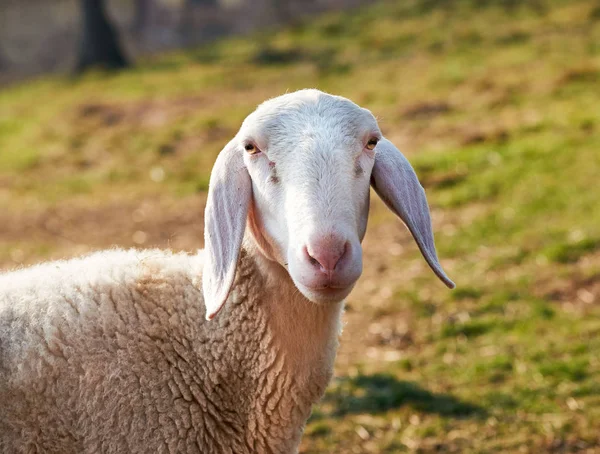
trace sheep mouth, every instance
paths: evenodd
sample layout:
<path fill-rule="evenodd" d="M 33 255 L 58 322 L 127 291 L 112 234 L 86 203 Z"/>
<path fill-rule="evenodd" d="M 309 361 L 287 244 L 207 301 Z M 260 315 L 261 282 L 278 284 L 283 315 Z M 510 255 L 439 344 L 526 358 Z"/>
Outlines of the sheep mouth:
<path fill-rule="evenodd" d="M 318 304 L 326 304 L 337 303 L 345 299 L 350 293 L 354 286 L 354 282 L 350 285 L 346 286 L 338 286 L 326 285 L 312 288 L 298 284 L 298 288 L 305 297 L 312 302 Z"/>

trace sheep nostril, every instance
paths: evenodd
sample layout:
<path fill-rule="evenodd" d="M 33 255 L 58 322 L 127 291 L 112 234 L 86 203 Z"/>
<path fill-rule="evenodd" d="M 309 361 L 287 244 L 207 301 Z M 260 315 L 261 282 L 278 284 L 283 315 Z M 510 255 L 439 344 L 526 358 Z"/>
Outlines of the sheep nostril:
<path fill-rule="evenodd" d="M 338 267 L 342 261 L 343 258 L 345 257 L 349 247 L 349 243 L 347 241 L 344 245 L 343 249 L 341 254 L 337 260 L 334 266 L 334 270 L 338 269 Z"/>
<path fill-rule="evenodd" d="M 305 247 L 304 245 L 303 250 L 305 257 L 312 266 L 316 267 L 321 265 L 317 259 L 313 257 L 306 246 Z"/>

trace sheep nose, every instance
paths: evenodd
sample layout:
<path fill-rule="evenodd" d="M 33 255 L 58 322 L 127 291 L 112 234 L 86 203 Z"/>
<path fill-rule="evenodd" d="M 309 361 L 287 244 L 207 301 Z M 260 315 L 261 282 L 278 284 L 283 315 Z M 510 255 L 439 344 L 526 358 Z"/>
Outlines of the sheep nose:
<path fill-rule="evenodd" d="M 349 248 L 349 241 L 340 240 L 334 237 L 325 237 L 309 242 L 305 248 L 305 253 L 310 264 L 324 274 L 327 274 L 330 278 L 336 268 L 340 268 L 342 260 L 346 255 Z"/>

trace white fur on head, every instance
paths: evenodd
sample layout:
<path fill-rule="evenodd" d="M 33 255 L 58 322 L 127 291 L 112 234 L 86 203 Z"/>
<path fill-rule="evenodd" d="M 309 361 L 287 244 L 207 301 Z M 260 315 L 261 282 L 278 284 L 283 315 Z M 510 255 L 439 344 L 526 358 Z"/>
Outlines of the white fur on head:
<path fill-rule="evenodd" d="M 329 95 L 316 90 L 302 90 L 266 101 L 247 117 L 237 135 L 220 154 L 212 173 L 205 219 L 207 259 L 203 280 L 208 319 L 213 318 L 225 301 L 232 285 L 246 222 L 259 251 L 268 259 L 286 268 L 295 285 L 304 296 L 315 303 L 339 302 L 348 295 L 362 271 L 362 244 L 368 217 L 370 182 L 393 211 L 401 217 L 410 229 L 425 258 L 437 275 L 449 286 L 454 286 L 442 271 L 436 256 L 427 203 L 422 189 L 410 165 L 391 143 L 383 138 L 373 114 L 344 98 Z M 373 151 L 373 145 L 378 139 L 379 143 Z"/>
<path fill-rule="evenodd" d="M 251 194 L 251 180 L 244 164 L 242 154 L 244 150 L 239 148 L 239 143 L 235 138 L 222 150 L 217 159 L 211 173 L 207 203 L 205 211 L 205 241 L 206 257 L 203 274 L 203 289 L 207 320 L 211 320 L 221 308 L 227 299 L 233 283 L 244 233 Z"/>
<path fill-rule="evenodd" d="M 316 303 L 339 301 L 348 295 L 362 271 L 362 254 L 360 244 L 364 235 L 368 218 L 370 173 L 374 162 L 374 154 L 364 148 L 371 136 L 379 137 L 381 133 L 372 114 L 346 99 L 326 94 L 316 90 L 300 90 L 265 102 L 245 120 L 238 135 L 242 142 L 255 144 L 261 153 L 244 156 L 252 180 L 253 194 L 249 227 L 257 243 L 268 245 L 263 250 L 271 260 L 276 261 L 286 268 L 296 286 L 304 296 Z"/>

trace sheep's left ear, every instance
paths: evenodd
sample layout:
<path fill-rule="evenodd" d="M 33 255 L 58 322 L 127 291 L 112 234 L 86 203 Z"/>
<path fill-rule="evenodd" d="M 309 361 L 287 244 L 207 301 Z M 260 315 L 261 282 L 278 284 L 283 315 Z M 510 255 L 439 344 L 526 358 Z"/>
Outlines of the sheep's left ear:
<path fill-rule="evenodd" d="M 211 320 L 219 311 L 227 299 L 233 284 L 245 228 L 248 211 L 251 199 L 252 187 L 251 179 L 243 160 L 243 151 L 235 138 L 221 151 L 215 163 L 211 173 L 207 202 L 205 212 L 205 243 L 206 255 L 203 273 L 203 289 L 207 320 Z"/>
<path fill-rule="evenodd" d="M 444 272 L 439 262 L 435 247 L 429 210 L 424 190 L 420 184 L 412 167 L 408 161 L 389 140 L 382 138 L 375 148 L 375 163 L 373 169 L 371 183 L 377 193 L 394 213 L 401 218 L 412 234 L 423 256 L 433 271 L 444 284 L 453 289 L 455 285 Z"/>

